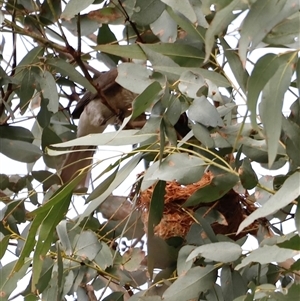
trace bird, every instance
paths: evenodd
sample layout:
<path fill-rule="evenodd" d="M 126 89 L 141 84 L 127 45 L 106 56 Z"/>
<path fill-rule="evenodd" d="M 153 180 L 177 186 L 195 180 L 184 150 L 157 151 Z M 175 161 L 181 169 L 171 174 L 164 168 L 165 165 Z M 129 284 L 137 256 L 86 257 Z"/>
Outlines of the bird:
<path fill-rule="evenodd" d="M 118 74 L 117 67 L 105 72 L 101 73 L 94 83 L 98 86 L 97 93 L 86 92 L 78 102 L 72 114 L 73 119 L 79 119 L 77 130 L 77 137 L 81 137 L 95 133 L 102 133 L 109 124 L 117 124 L 123 119 L 131 114 L 132 102 L 138 95 L 119 85 L 115 80 Z M 78 176 L 82 169 L 86 169 L 86 175 L 76 187 L 76 191 L 81 192 L 86 192 L 88 188 L 90 180 L 90 168 L 92 164 L 94 154 L 96 150 L 96 146 L 76 146 L 72 147 L 73 152 L 68 153 L 62 167 L 60 175 L 62 183 L 66 183 Z M 145 117 L 143 114 L 135 120 L 137 125 L 140 126 L 145 122 Z M 135 122 L 129 123 L 127 128 L 135 128 Z"/>

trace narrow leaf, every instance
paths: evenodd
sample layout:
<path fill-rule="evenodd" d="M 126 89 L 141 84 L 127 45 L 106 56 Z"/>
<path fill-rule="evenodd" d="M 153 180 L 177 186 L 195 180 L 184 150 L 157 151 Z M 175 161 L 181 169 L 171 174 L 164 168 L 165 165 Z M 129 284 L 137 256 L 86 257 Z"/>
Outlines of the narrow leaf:
<path fill-rule="evenodd" d="M 284 183 L 280 189 L 261 207 L 256 210 L 251 214 L 243 221 L 239 227 L 238 232 L 239 233 L 245 228 L 255 221 L 255 220 L 272 214 L 291 203 L 295 199 L 300 195 L 299 182 L 300 184 L 300 172 L 297 171 L 291 175 Z"/>
<path fill-rule="evenodd" d="M 276 72 L 265 87 L 263 91 L 262 101 L 259 107 L 260 111 L 261 118 L 263 123 L 268 147 L 268 162 L 270 168 L 272 166 L 276 157 L 278 149 L 278 142 L 281 134 L 282 110 L 284 96 L 289 87 L 292 76 L 294 72 L 294 67 L 296 62 L 297 56 L 295 52 L 288 52 L 278 57 L 277 59 L 279 62 L 279 66 Z"/>
<path fill-rule="evenodd" d="M 156 81 L 152 83 L 134 100 L 132 107 L 133 106 L 132 120 L 133 119 L 134 119 L 143 113 L 148 109 L 150 108 L 153 103 L 157 98 L 158 93 L 162 90 L 161 85 Z"/>
<path fill-rule="evenodd" d="M 148 226 L 148 235 L 154 235 L 154 227 L 159 224 L 160 221 L 163 216 L 164 202 L 165 191 L 166 183 L 165 181 L 158 181 L 156 185 L 155 186 L 151 199 L 149 211 Z"/>
<path fill-rule="evenodd" d="M 275 4 L 273 0 L 266 0 L 264 1 L 255 1 L 251 7 L 249 12 L 245 18 L 242 25 L 241 33 L 241 37 L 239 41 L 239 53 L 244 66 L 245 65 L 246 59 L 246 55 L 249 44 L 251 43 L 251 50 L 256 48 L 256 47 L 273 27 L 280 22 L 286 18 L 299 10 L 299 2 L 292 0 L 277 0 Z"/>
<path fill-rule="evenodd" d="M 278 60 L 276 60 L 277 56 L 274 54 L 269 53 L 261 57 L 256 63 L 249 79 L 248 84 L 248 102 L 247 100 L 248 107 L 251 113 L 251 121 L 253 126 L 257 126 L 256 117 L 256 111 L 257 103 L 259 95 L 264 87 L 271 78 L 275 73 L 278 68 Z"/>
<path fill-rule="evenodd" d="M 217 12 L 214 17 L 207 30 L 205 38 L 205 50 L 206 52 L 205 61 L 208 61 L 209 58 L 211 53 L 212 48 L 215 42 L 215 36 L 218 35 L 224 31 L 227 27 L 238 15 L 232 12 L 238 9 L 244 10 L 247 6 L 246 7 L 246 3 L 240 3 L 242 2 L 238 0 L 234 0 L 230 2 L 230 4 L 225 7 Z"/>
<path fill-rule="evenodd" d="M 187 258 L 186 261 L 192 260 L 196 257 L 201 256 L 208 259 L 215 261 L 226 263 L 232 262 L 236 260 L 240 257 L 242 253 L 242 249 L 241 248 L 238 244 L 229 242 L 215 242 L 217 243 L 207 244 L 203 245 L 193 250 Z"/>
<path fill-rule="evenodd" d="M 291 258 L 295 256 L 298 252 L 295 251 L 290 249 L 280 248 L 279 247 L 275 245 L 271 246 L 266 245 L 264 246 L 259 248 L 251 252 L 248 256 L 243 259 L 241 263 L 237 265 L 235 269 L 238 270 L 244 267 L 253 262 L 256 262 L 261 264 L 265 264 L 273 262 L 277 262 L 279 263 Z"/>
<path fill-rule="evenodd" d="M 64 60 L 59 58 L 51 58 L 46 60 L 46 63 L 51 66 L 59 73 L 64 76 L 68 77 L 73 81 L 77 82 L 78 83 L 93 93 L 97 92 L 93 85 L 82 75 L 76 70 L 74 66 L 68 63 Z"/>
<path fill-rule="evenodd" d="M 188 270 L 186 274 L 180 275 L 176 281 L 164 292 L 163 296 L 163 300 L 171 301 L 170 300 L 176 301 L 189 300 L 193 299 L 197 300 L 201 292 L 205 291 L 211 287 L 212 287 L 214 283 L 216 278 L 215 267 L 212 266 L 202 267 L 197 266 Z"/>
<path fill-rule="evenodd" d="M 62 143 L 52 145 L 50 146 L 57 147 L 69 147 L 78 145 L 83 146 L 96 145 L 94 146 L 103 145 L 117 146 L 137 144 L 146 141 L 150 139 L 157 138 L 157 134 L 150 133 L 148 134 L 138 134 L 139 130 L 123 130 L 118 132 L 110 132 L 98 134 L 92 134 Z M 46 150 L 48 155 L 59 155 L 62 153 L 55 153 L 57 152 L 48 148 Z"/>

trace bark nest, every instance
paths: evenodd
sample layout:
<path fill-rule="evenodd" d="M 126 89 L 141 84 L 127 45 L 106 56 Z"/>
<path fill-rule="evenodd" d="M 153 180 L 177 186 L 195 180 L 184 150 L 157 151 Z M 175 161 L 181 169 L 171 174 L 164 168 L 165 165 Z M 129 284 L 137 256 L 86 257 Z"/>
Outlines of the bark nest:
<path fill-rule="evenodd" d="M 163 217 L 158 225 L 154 229 L 154 234 L 164 239 L 177 236 L 185 238 L 191 227 L 197 221 L 193 214 L 200 208 L 205 208 L 204 218 L 213 209 L 218 211 L 223 218 L 221 223 L 215 221 L 210 225 L 216 234 L 222 234 L 227 236 L 234 240 L 237 240 L 245 236 L 249 233 L 255 235 L 258 230 L 258 222 L 253 223 L 242 232 L 236 235 L 240 223 L 251 213 L 256 209 L 255 205 L 251 202 L 243 195 L 237 193 L 232 189 L 218 200 L 208 203 L 204 203 L 191 207 L 182 207 L 187 199 L 196 191 L 207 185 L 209 185 L 213 177 L 212 173 L 207 172 L 198 182 L 184 186 L 175 181 L 167 182 L 165 191 Z M 142 214 L 142 219 L 145 231 L 147 234 L 149 211 L 150 203 L 154 189 L 154 185 L 139 193 L 137 205 Z"/>

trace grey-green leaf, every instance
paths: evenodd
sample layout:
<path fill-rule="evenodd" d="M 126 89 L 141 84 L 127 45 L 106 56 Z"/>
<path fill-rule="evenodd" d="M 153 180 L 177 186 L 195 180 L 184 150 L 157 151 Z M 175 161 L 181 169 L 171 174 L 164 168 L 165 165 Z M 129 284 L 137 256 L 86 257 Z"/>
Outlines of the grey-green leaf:
<path fill-rule="evenodd" d="M 273 262 L 284 262 L 284 261 L 293 257 L 297 254 L 297 251 L 291 249 L 279 248 L 279 247 L 275 245 L 271 246 L 266 245 L 264 246 L 259 248 L 251 252 L 248 256 L 243 259 L 241 263 L 237 265 L 235 269 L 238 270 L 253 262 L 257 262 L 261 264 L 265 264 Z"/>
<path fill-rule="evenodd" d="M 188 261 L 193 259 L 199 256 L 199 255 L 205 258 L 215 261 L 226 263 L 232 262 L 236 260 L 240 257 L 242 253 L 242 249 L 241 248 L 238 244 L 229 242 L 214 242 L 216 243 L 207 244 L 200 246 L 193 250 L 187 258 L 186 260 Z"/>
<path fill-rule="evenodd" d="M 280 137 L 281 131 L 281 124 L 282 120 L 281 116 L 284 96 L 289 87 L 292 76 L 294 72 L 294 67 L 296 62 L 297 56 L 296 52 L 288 52 L 278 57 L 277 59 L 279 62 L 279 66 L 276 72 L 265 87 L 263 91 L 262 100 L 259 108 L 262 122 L 263 122 L 268 148 L 268 161 L 269 167 L 271 167 L 276 157 L 278 149 L 278 141 Z"/>
<path fill-rule="evenodd" d="M 197 266 L 188 270 L 186 274 L 180 275 L 176 281 L 164 292 L 163 296 L 163 300 L 170 301 L 185 301 L 193 299 L 197 300 L 201 292 L 205 291 L 211 287 L 212 287 L 214 283 L 216 278 L 215 267 L 212 266 L 202 267 Z"/>
<path fill-rule="evenodd" d="M 78 0 L 70 0 L 67 4 L 65 8 L 60 17 L 63 19 L 69 20 L 86 8 L 94 2 L 94 0 L 84 0 L 86 1 Z"/>
<path fill-rule="evenodd" d="M 22 162 L 28 163 L 35 162 L 41 157 L 42 153 L 42 152 L 37 146 L 30 143 L 24 141 L 5 139 L 1 139 L 0 150 L 1 153 L 10 158 L 17 161 Z"/>
<path fill-rule="evenodd" d="M 279 190 L 261 207 L 256 210 L 245 219 L 241 224 L 238 229 L 238 233 L 255 221 L 255 220 L 272 214 L 291 203 L 295 199 L 300 195 L 299 182 L 300 184 L 300 172 L 296 171 L 287 179 Z"/>
<path fill-rule="evenodd" d="M 202 96 L 198 98 L 195 98 L 192 104 L 189 108 L 188 113 L 189 118 L 196 122 L 200 123 L 205 126 L 210 127 L 215 127 L 220 126 L 221 128 L 224 124 L 216 108 L 208 101 L 206 97 Z"/>
<path fill-rule="evenodd" d="M 160 163 L 156 162 L 146 171 L 142 185 L 142 190 L 148 188 L 149 182 L 158 180 L 171 181 L 175 180 L 184 185 L 196 182 L 201 178 L 206 167 L 206 163 L 200 158 L 183 153 L 176 153 L 169 156 Z"/>

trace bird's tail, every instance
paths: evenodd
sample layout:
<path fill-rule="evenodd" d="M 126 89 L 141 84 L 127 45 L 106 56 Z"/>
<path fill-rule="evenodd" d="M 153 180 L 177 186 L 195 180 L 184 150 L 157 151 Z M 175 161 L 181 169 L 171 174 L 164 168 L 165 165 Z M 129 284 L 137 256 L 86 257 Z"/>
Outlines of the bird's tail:
<path fill-rule="evenodd" d="M 66 158 L 63 164 L 62 169 L 60 176 L 63 183 L 66 183 L 78 176 L 80 172 L 84 170 L 86 174 L 77 186 L 76 191 L 86 191 L 89 185 L 90 177 L 90 171 L 93 159 L 93 156 L 95 151 L 95 147 L 91 146 L 88 147 L 84 146 L 76 146 L 71 149 L 75 152 L 68 153 Z"/>

